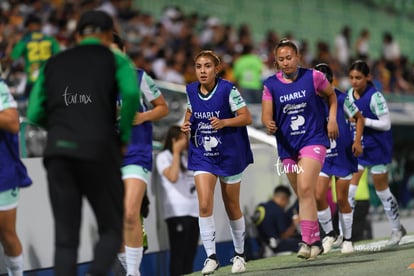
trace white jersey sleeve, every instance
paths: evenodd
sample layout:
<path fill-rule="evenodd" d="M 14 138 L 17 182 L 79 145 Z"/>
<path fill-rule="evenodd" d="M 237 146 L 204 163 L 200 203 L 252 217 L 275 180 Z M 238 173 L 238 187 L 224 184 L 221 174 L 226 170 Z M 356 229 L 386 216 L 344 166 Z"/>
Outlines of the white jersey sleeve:
<path fill-rule="evenodd" d="M 389 111 L 387 103 L 384 97 L 381 93 L 377 91 L 376 93 L 372 95 L 370 103 L 370 108 L 373 113 L 379 117 L 388 113 L 389 113 Z"/>
<path fill-rule="evenodd" d="M 378 118 L 378 120 L 367 118 L 365 118 L 365 126 L 370 127 L 377 130 L 388 131 L 391 127 L 391 121 L 388 106 L 384 97 L 380 92 L 376 92 L 371 98 L 370 105 L 370 109 Z"/>

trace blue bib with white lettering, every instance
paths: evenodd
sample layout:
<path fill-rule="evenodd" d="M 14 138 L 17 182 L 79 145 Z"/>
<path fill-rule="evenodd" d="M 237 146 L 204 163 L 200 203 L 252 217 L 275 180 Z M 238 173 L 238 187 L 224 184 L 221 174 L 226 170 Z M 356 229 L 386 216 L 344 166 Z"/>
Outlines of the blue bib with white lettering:
<path fill-rule="evenodd" d="M 32 181 L 28 175 L 27 170 L 25 166 L 22 162 L 19 155 L 18 136 L 17 134 L 13 134 L 3 130 L 0 130 L 0 192 L 1 192 L 18 187 L 26 187 L 31 185 Z"/>
<path fill-rule="evenodd" d="M 297 79 L 291 83 L 284 83 L 278 79 L 276 75 L 271 76 L 264 81 L 264 85 L 269 89 L 273 99 L 274 120 L 278 129 L 275 134 L 278 148 L 279 158 L 284 159 L 290 157 L 297 157 L 301 149 L 306 146 L 313 145 L 322 145 L 328 148 L 329 144 L 326 128 L 326 122 L 324 110 L 325 104 L 320 96 L 318 96 L 315 90 L 312 70 L 309 69 L 299 68 Z"/>
<path fill-rule="evenodd" d="M 358 158 L 358 163 L 365 166 L 369 166 L 381 164 L 387 164 L 391 163 L 392 157 L 393 138 L 391 129 L 386 131 L 377 130 L 369 127 L 364 127 L 363 137 L 362 141 L 363 145 L 363 152 Z M 370 107 L 371 98 L 379 91 L 372 85 L 368 85 L 365 91 L 358 100 L 355 99 L 352 92 L 352 88 L 348 91 L 348 95 L 354 100 L 356 105 L 364 117 L 378 120 L 378 118 L 372 111 Z"/>
<path fill-rule="evenodd" d="M 153 130 L 152 123 L 153 122 L 147 121 L 140 124 L 132 127 L 130 143 L 128 145 L 127 149 L 122 166 L 133 165 L 137 165 L 141 166 L 149 171 L 152 171 L 152 134 Z M 137 112 L 145 112 L 148 108 L 145 103 L 143 97 L 141 97 L 140 104 L 137 108 Z M 138 67 L 137 71 L 138 81 L 138 87 L 140 87 L 144 71 Z"/>
<path fill-rule="evenodd" d="M 215 89 L 204 97 L 199 91 L 200 83 L 195 81 L 187 86 L 187 93 L 190 104 L 192 108 L 192 115 L 190 119 L 191 125 L 191 136 L 189 148 L 189 154 L 188 169 L 196 171 L 206 171 L 219 176 L 231 176 L 241 173 L 249 164 L 254 162 L 246 127 L 225 127 L 219 130 L 212 129 L 209 118 L 215 117 L 223 119 L 235 117 L 235 114 L 231 111 L 229 101 L 230 93 L 235 84 L 222 79 L 217 79 L 217 84 Z"/>
<path fill-rule="evenodd" d="M 339 135 L 336 140 L 331 140 L 330 147 L 327 152 L 323 167 L 321 171 L 330 176 L 344 177 L 357 171 L 357 160 L 352 152 L 353 136 L 352 128 L 344 112 L 344 105 L 347 94 L 335 89 L 338 104 L 337 113 L 337 120 Z M 327 104 L 325 107 L 325 116 L 328 118 L 329 113 Z"/>

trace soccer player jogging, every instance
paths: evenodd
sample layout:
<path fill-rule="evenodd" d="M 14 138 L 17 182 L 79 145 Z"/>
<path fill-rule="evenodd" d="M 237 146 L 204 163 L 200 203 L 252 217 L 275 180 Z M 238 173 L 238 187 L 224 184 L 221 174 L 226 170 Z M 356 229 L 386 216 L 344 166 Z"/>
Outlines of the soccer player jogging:
<path fill-rule="evenodd" d="M 326 235 L 322 242 L 324 254 L 330 251 L 337 236 L 333 227 L 331 211 L 328 204 L 327 196 L 330 180 L 335 177 L 336 194 L 339 211 L 339 221 L 343 234 L 344 239 L 341 250 L 342 253 L 351 253 L 354 251 L 352 243 L 352 232 L 353 212 L 348 200 L 348 193 L 350 181 L 353 173 L 357 171 L 357 161 L 356 157 L 362 153 L 362 146 L 361 142 L 364 125 L 364 119 L 355 104 L 349 101 L 347 94 L 342 92 L 335 88 L 338 103 L 337 116 L 339 135 L 336 140 L 331 140 L 330 148 L 328 149 L 324 164 L 320 173 L 316 190 L 316 196 L 319 222 Z M 330 83 L 333 81 L 333 73 L 331 69 L 327 64 L 322 63 L 315 66 L 316 70 L 323 72 Z M 356 126 L 356 134 L 354 140 L 352 129 L 348 118 L 352 119 Z"/>
<path fill-rule="evenodd" d="M 362 142 L 363 146 L 363 152 L 358 158 L 358 172 L 354 173 L 351 182 L 349 190 L 349 201 L 354 208 L 354 198 L 358 184 L 365 167 L 369 167 L 375 189 L 377 194 L 383 205 L 386 214 L 391 225 L 392 231 L 391 236 L 386 245 L 391 246 L 398 245 L 401 239 L 407 232 L 400 222 L 399 208 L 398 203 L 394 196 L 389 189 L 388 178 L 388 167 L 392 159 L 392 149 L 393 145 L 389 110 L 385 99 L 381 92 L 377 90 L 371 80 L 370 70 L 368 64 L 364 61 L 358 60 L 353 62 L 348 71 L 349 79 L 352 87 L 347 91 L 350 101 L 355 103 L 365 118 L 364 122 L 365 124 L 364 133 Z"/>
<path fill-rule="evenodd" d="M 136 115 L 134 119 L 133 124 L 131 140 L 128 146 L 121 169 L 125 190 L 124 209 L 125 207 L 124 222 L 124 248 L 118 256 L 119 260 L 126 270 L 127 274 L 133 276 L 140 275 L 140 266 L 143 255 L 143 228 L 141 220 L 141 207 L 147 186 L 150 182 L 153 164 L 152 151 L 152 121 L 156 121 L 166 116 L 169 110 L 166 102 L 159 88 L 155 85 L 154 80 L 143 70 L 137 67 L 138 85 L 142 93 L 140 104 L 137 107 Z M 120 37 L 114 33 L 113 37 L 115 45 L 118 49 L 124 51 L 124 45 Z M 145 102 L 149 102 L 154 108 L 149 108 Z M 118 104 L 122 107 L 122 101 Z"/>
<path fill-rule="evenodd" d="M 315 196 L 315 189 L 329 143 L 329 139 L 335 139 L 338 135 L 338 127 L 336 122 L 337 106 L 336 94 L 323 73 L 315 70 L 300 68 L 298 50 L 295 44 L 289 40 L 283 39 L 276 46 L 273 53 L 279 70 L 275 75 L 271 76 L 264 81 L 264 88 L 262 102 L 262 121 L 268 132 L 275 135 L 279 157 L 281 159 L 288 178 L 299 199 L 299 213 L 302 238 L 302 243 L 297 256 L 305 259 L 313 259 L 323 251 L 320 237 Z M 326 123 L 324 108 L 325 103 L 323 98 L 327 98 L 329 110 L 328 122 Z"/>
<path fill-rule="evenodd" d="M 220 180 L 223 201 L 227 215 L 230 221 L 230 228 L 236 255 L 232 260 L 232 273 L 238 273 L 246 270 L 244 251 L 245 235 L 245 223 L 239 200 L 241 180 L 244 169 L 254 161 L 247 132 L 246 125 L 251 124 L 252 120 L 251 115 L 243 99 L 234 84 L 216 76 L 220 69 L 221 59 L 212 51 L 201 51 L 195 58 L 195 70 L 198 81 L 187 85 L 188 106 L 181 130 L 185 133 L 190 135 L 188 169 L 193 170 L 199 203 L 199 220 L 200 234 L 207 256 L 202 273 L 206 275 L 214 272 L 219 266 L 216 254 L 215 239 L 215 226 L 213 214 L 214 198 L 214 192 L 217 179 Z"/>
<path fill-rule="evenodd" d="M 8 274 L 14 276 L 22 276 L 24 268 L 23 252 L 21 243 L 16 231 L 16 220 L 17 210 L 20 188 L 29 186 L 33 183 L 28 176 L 26 168 L 20 159 L 18 138 L 19 128 L 19 115 L 17 111 L 17 104 L 10 92 L 4 80 L 0 79 L 0 241 L 4 251 L 4 259 Z"/>

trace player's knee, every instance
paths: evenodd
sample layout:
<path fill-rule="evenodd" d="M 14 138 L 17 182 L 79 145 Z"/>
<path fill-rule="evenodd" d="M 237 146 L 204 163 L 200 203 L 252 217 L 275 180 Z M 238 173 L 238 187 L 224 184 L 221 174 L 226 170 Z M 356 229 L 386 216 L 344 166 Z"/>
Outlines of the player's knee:
<path fill-rule="evenodd" d="M 124 226 L 128 228 L 132 227 L 136 225 L 140 222 L 140 217 L 139 212 L 135 211 L 126 211 L 124 217 Z"/>
<path fill-rule="evenodd" d="M 325 203 L 326 201 L 326 194 L 318 192 L 315 193 L 315 198 L 318 204 L 319 203 Z"/>
<path fill-rule="evenodd" d="M 212 209 L 210 205 L 211 204 L 206 204 L 200 203 L 199 208 L 199 214 L 202 216 L 210 216 L 212 213 Z"/>
<path fill-rule="evenodd" d="M 348 207 L 349 207 L 349 202 L 347 197 L 337 197 L 337 201 L 338 207 L 342 210 L 343 210 Z"/>
<path fill-rule="evenodd" d="M 299 197 L 304 198 L 311 198 L 315 196 L 314 193 L 313 189 L 309 186 L 309 188 L 307 185 L 306 187 L 302 187 L 298 188 L 298 191 Z"/>

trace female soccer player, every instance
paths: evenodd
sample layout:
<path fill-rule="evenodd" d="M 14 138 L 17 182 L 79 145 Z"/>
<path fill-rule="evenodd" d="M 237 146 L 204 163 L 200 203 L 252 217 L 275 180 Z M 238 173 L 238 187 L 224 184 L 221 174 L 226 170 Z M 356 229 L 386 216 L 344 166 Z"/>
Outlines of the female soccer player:
<path fill-rule="evenodd" d="M 8 275 L 23 275 L 24 267 L 23 252 L 21 243 L 16 231 L 16 223 L 17 209 L 20 191 L 20 188 L 29 186 L 33 183 L 27 174 L 27 171 L 19 156 L 18 134 L 19 130 L 19 115 L 17 111 L 17 104 L 4 80 L 0 79 L 0 242 L 4 250 L 4 260 Z"/>
<path fill-rule="evenodd" d="M 343 234 L 344 239 L 341 250 L 342 253 L 351 253 L 354 251 L 351 239 L 352 235 L 353 212 L 348 200 L 348 193 L 350 181 L 353 173 L 357 171 L 357 161 L 356 157 L 362 153 L 362 147 L 361 142 L 364 125 L 364 118 L 355 105 L 349 101 L 346 94 L 334 88 L 338 101 L 337 120 L 339 131 L 339 137 L 334 141 L 332 141 L 320 174 L 318 184 L 316 188 L 316 194 L 318 213 L 318 219 L 326 235 L 322 242 L 324 253 L 328 253 L 336 239 L 336 234 L 333 227 L 331 211 L 328 204 L 327 196 L 330 180 L 335 176 L 336 186 L 336 194 L 339 211 L 339 221 Z M 315 69 L 323 73 L 331 84 L 333 80 L 333 73 L 331 69 L 327 64 L 322 63 L 315 66 Z M 349 119 L 356 123 L 356 134 L 354 139 Z"/>
<path fill-rule="evenodd" d="M 318 180 L 318 176 L 323 164 L 330 139 L 335 139 L 338 135 L 338 127 L 336 122 L 337 102 L 335 93 L 323 73 L 315 70 L 300 68 L 298 50 L 295 44 L 289 40 L 283 38 L 274 49 L 276 64 L 279 70 L 275 75 L 271 76 L 264 81 L 264 89 L 262 103 L 262 121 L 268 132 L 276 136 L 278 153 L 290 182 L 298 197 L 300 224 L 302 232 L 302 244 L 298 252 L 298 257 L 307 259 L 314 258 L 323 251 L 320 237 L 315 196 L 315 188 Z M 329 110 L 328 121 L 326 125 L 323 97 L 327 99 Z"/>
<path fill-rule="evenodd" d="M 215 226 L 213 214 L 214 198 L 214 191 L 218 177 L 220 181 L 223 201 L 230 223 L 231 233 L 235 250 L 235 256 L 232 260 L 232 273 L 238 273 L 246 270 L 246 266 L 244 254 L 245 230 L 245 224 L 239 201 L 241 178 L 244 170 L 253 159 L 246 127 L 252 120 L 251 115 L 243 99 L 234 84 L 215 76 L 219 72 L 221 60 L 213 51 L 201 51 L 195 58 L 195 70 L 198 81 L 192 83 L 187 86 L 188 107 L 181 130 L 186 134 L 190 133 L 189 157 L 188 168 L 194 171 L 195 181 L 199 202 L 199 219 L 200 235 L 208 257 L 201 272 L 205 275 L 212 273 L 218 268 L 219 264 L 216 256 L 215 239 Z"/>
<path fill-rule="evenodd" d="M 124 249 L 118 255 L 119 260 L 126 270 L 127 275 L 136 276 L 140 275 L 140 267 L 143 255 L 144 247 L 144 236 L 143 227 L 141 219 L 141 208 L 147 186 L 150 182 L 153 164 L 152 151 L 152 122 L 157 121 L 166 116 L 169 111 L 168 106 L 160 90 L 155 84 L 153 79 L 141 68 L 137 68 L 138 85 L 142 93 L 141 101 L 137 109 L 133 124 L 131 139 L 125 154 L 121 170 L 125 188 L 124 209 Z M 122 51 L 125 51 L 122 39 L 115 33 L 113 33 L 113 46 Z M 151 104 L 153 108 L 147 107 L 146 101 Z M 122 101 L 118 104 L 122 105 Z"/>
<path fill-rule="evenodd" d="M 351 182 L 349 190 L 349 201 L 353 206 L 357 186 L 362 175 L 365 167 L 369 167 L 376 193 L 381 201 L 392 228 L 391 236 L 386 246 L 393 246 L 398 245 L 401 239 L 406 233 L 405 228 L 401 225 L 400 220 L 398 203 L 389 188 L 388 181 L 388 166 L 391 162 L 392 158 L 392 137 L 390 116 L 387 104 L 385 99 L 381 92 L 377 90 L 371 80 L 370 70 L 368 65 L 365 61 L 357 60 L 350 67 L 348 72 L 349 78 L 352 88 L 348 90 L 348 96 L 352 103 L 353 101 L 365 117 L 365 125 L 363 139 L 363 152 L 358 158 L 358 172 L 354 173 Z"/>

